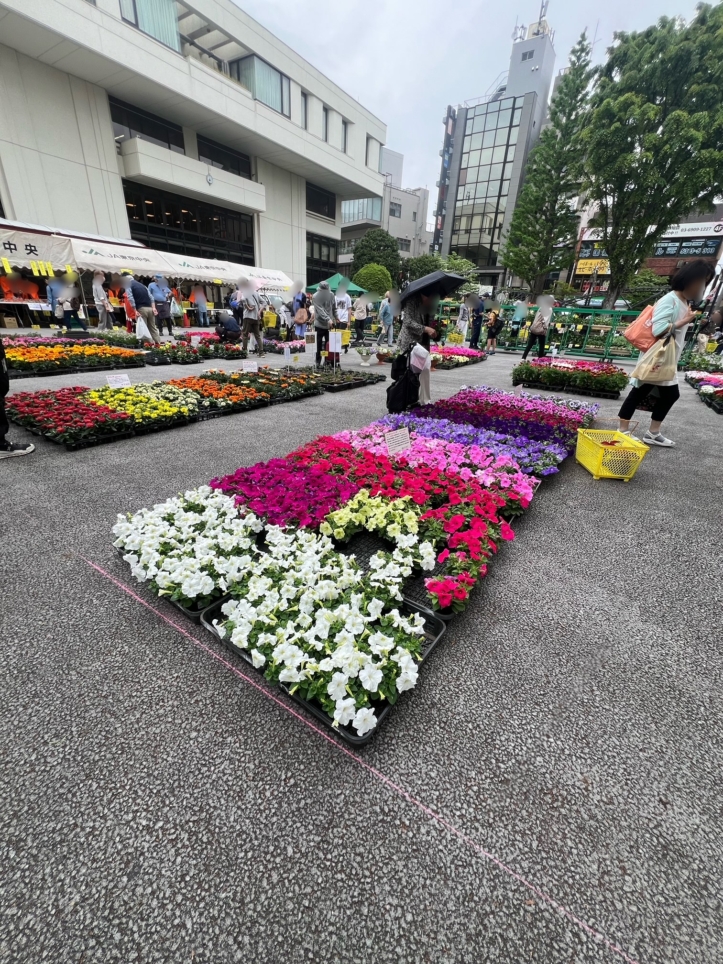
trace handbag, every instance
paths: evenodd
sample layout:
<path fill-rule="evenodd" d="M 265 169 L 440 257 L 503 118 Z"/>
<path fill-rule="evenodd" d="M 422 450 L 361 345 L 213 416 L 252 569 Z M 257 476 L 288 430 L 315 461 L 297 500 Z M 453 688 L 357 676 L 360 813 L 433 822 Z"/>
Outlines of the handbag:
<path fill-rule="evenodd" d="M 170 313 L 172 318 L 179 318 L 183 316 L 183 311 L 179 305 L 175 298 L 172 298 L 170 304 Z"/>
<path fill-rule="evenodd" d="M 660 384 L 674 380 L 677 372 L 677 347 L 674 337 L 674 326 L 671 326 L 671 330 L 665 337 L 658 339 L 642 357 L 631 374 L 631 378 L 635 378 L 644 384 Z"/>
<path fill-rule="evenodd" d="M 643 352 L 647 352 L 655 343 L 657 339 L 652 332 L 652 323 L 654 310 L 654 306 L 646 306 L 637 318 L 622 332 L 622 336 L 634 347 Z"/>
<path fill-rule="evenodd" d="M 529 332 L 534 335 L 539 335 L 546 334 L 548 326 L 538 311 L 534 319 Z"/>
<path fill-rule="evenodd" d="M 59 320 L 64 320 L 64 311 L 62 303 L 58 302 L 56 305 L 54 312 L 55 318 Z"/>
<path fill-rule="evenodd" d="M 307 320 L 307 313 L 305 308 L 299 307 L 296 312 L 294 317 L 294 321 L 296 325 L 301 325 L 306 324 Z"/>

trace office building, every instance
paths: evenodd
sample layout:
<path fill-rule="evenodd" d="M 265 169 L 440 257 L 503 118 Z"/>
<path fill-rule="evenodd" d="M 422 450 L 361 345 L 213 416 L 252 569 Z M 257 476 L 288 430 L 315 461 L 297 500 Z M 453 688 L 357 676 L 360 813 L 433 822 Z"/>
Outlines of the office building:
<path fill-rule="evenodd" d="M 399 252 L 403 259 L 429 253 L 432 234 L 427 228 L 429 193 L 427 188 L 402 189 L 403 171 L 403 155 L 383 147 L 381 153 L 380 170 L 385 178 L 383 198 L 367 197 L 341 201 L 341 238 L 339 250 L 340 271 L 346 271 L 353 260 L 354 249 L 358 240 L 373 228 L 383 228 L 397 240 Z"/>
<path fill-rule="evenodd" d="M 548 100 L 553 77 L 555 57 L 552 34 L 545 19 L 541 19 L 527 28 L 516 28 L 508 72 L 489 94 L 455 108 L 449 106 L 443 119 L 445 130 L 441 154 L 442 160 L 432 250 L 444 255 L 454 252 L 474 262 L 480 269 L 480 284 L 496 286 L 505 272 L 498 260 L 501 240 L 507 231 L 522 182 L 526 162 L 546 120 Z"/>
<path fill-rule="evenodd" d="M 342 200 L 362 196 L 381 201 L 386 180 L 380 172 L 380 150 L 386 138 L 385 124 L 229 0 L 0 0 L 0 207 L 5 218 L 117 238 L 132 238 L 161 250 L 283 270 L 292 278 L 312 283 L 337 271 Z"/>

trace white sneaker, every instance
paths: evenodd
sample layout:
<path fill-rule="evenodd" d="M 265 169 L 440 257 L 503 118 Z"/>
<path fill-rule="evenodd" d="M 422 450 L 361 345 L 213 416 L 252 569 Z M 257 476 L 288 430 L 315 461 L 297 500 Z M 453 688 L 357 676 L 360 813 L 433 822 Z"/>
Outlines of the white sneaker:
<path fill-rule="evenodd" d="M 639 437 L 638 437 L 633 434 L 632 434 L 631 430 L 627 430 L 620 433 L 627 437 L 631 439 L 636 441 L 640 441 Z"/>
<path fill-rule="evenodd" d="M 0 459 L 23 456 L 30 454 L 35 450 L 35 446 L 30 443 L 26 444 L 18 443 L 6 442 L 4 446 L 0 448 Z"/>
<path fill-rule="evenodd" d="M 655 445 L 663 447 L 675 447 L 675 442 L 664 436 L 659 432 L 654 435 L 647 431 L 643 439 L 644 444 Z"/>

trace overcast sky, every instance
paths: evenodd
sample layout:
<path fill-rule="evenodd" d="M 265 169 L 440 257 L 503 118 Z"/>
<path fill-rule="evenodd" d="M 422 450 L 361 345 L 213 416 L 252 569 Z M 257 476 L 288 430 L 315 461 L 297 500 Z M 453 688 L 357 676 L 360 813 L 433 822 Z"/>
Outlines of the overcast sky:
<path fill-rule="evenodd" d="M 515 18 L 526 25 L 538 19 L 540 6 L 533 0 L 502 4 L 472 0 L 268 0 L 236 0 L 237 4 L 302 55 L 387 124 L 387 146 L 404 154 L 404 187 L 426 186 L 430 191 L 430 210 L 435 206 L 443 130 L 442 119 L 448 104 L 455 105 L 486 93 L 499 74 L 508 68 Z M 546 19 L 555 33 L 556 71 L 566 65 L 569 52 L 583 29 L 598 37 L 593 51 L 595 61 L 601 62 L 615 30 L 640 30 L 664 15 L 693 17 L 696 0 L 609 0 L 604 4 L 585 4 L 568 0 L 551 0 Z"/>

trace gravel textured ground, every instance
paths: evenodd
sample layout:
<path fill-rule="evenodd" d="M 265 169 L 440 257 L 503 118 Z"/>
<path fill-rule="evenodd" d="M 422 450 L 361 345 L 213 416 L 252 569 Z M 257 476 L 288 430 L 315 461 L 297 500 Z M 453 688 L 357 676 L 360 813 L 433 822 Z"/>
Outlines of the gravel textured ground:
<path fill-rule="evenodd" d="M 723 819 L 720 790 L 723 743 L 722 628 L 717 588 L 721 563 L 719 508 L 723 495 L 723 422 L 686 387 L 666 426 L 679 447 L 651 452 L 632 483 L 596 482 L 573 461 L 543 488 L 466 612 L 453 623 L 414 690 L 362 753 L 349 755 L 246 680 L 244 665 L 141 589 L 153 612 L 83 561 L 88 559 L 127 586 L 130 575 L 110 547 L 109 531 L 118 511 L 136 510 L 240 465 L 282 454 L 320 433 L 365 424 L 384 412 L 384 384 L 267 409 L 70 454 L 40 439 L 34 456 L 0 463 L 2 502 L 2 761 L 0 787 L 0 960 L 15 964 L 117 962 L 304 962 L 382 964 L 479 962 L 713 964 L 723 959 Z M 433 374 L 434 396 L 450 395 L 464 382 L 509 386 L 510 356 L 498 355 L 472 370 Z M 78 375 L 17 381 L 14 392 L 79 383 Z M 197 366 L 130 372 L 132 382 L 192 374 Z M 618 403 L 603 402 L 603 415 L 614 415 Z M 80 383 L 104 384 L 101 372 Z"/>

